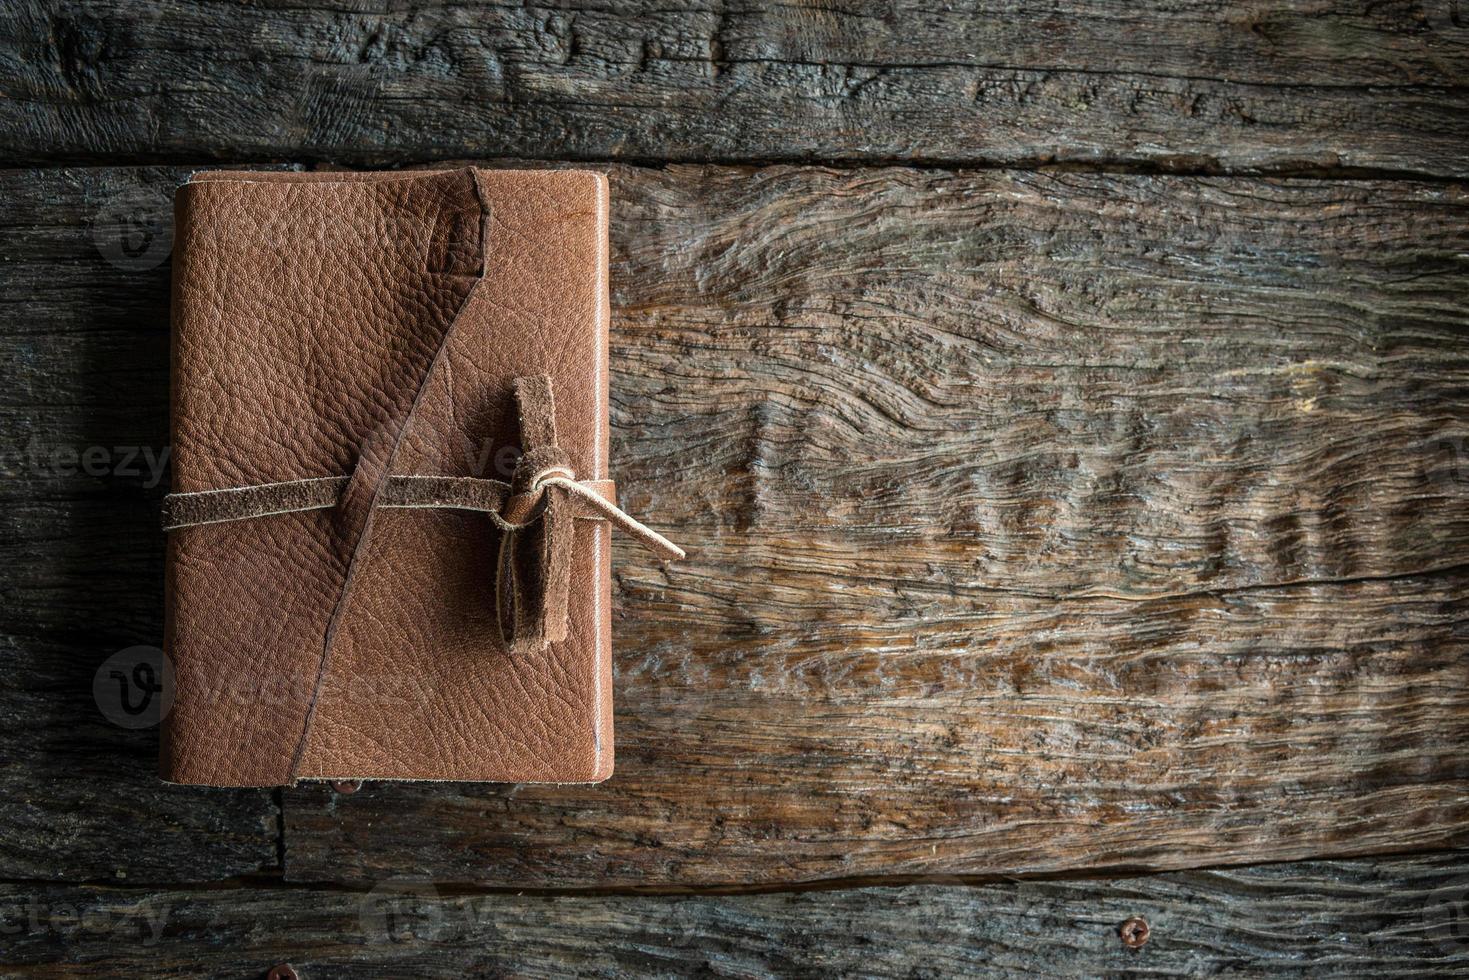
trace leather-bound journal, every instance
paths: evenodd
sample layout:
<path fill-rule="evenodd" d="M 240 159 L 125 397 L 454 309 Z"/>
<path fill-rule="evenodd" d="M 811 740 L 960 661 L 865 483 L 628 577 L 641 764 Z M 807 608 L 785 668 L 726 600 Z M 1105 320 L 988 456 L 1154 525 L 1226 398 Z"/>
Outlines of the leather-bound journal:
<path fill-rule="evenodd" d="M 616 524 L 666 558 L 679 549 L 617 509 L 608 473 L 608 189 L 604 176 L 590 172 L 457 170 L 366 174 L 218 172 L 198 174 L 176 193 L 173 283 L 172 492 L 167 499 L 166 645 L 176 688 L 161 738 L 161 775 L 171 782 L 225 786 L 272 786 L 310 780 L 600 781 L 613 771 L 609 530 Z"/>

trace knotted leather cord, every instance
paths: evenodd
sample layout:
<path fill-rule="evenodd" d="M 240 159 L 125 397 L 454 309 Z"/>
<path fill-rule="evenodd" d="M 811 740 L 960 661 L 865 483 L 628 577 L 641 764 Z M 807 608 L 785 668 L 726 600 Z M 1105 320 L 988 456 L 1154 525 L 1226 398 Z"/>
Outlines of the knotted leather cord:
<path fill-rule="evenodd" d="M 489 514 L 501 532 L 495 587 L 497 620 L 502 640 L 513 653 L 533 652 L 566 639 L 575 518 L 587 503 L 635 534 L 643 544 L 666 558 L 684 557 L 681 549 L 630 517 L 596 491 L 578 482 L 565 452 L 556 443 L 555 409 L 550 377 L 539 375 L 516 378 L 514 384 L 524 451 L 512 475 L 510 493 L 501 510 Z"/>
<path fill-rule="evenodd" d="M 388 475 L 374 506 L 386 509 L 444 508 L 484 512 L 501 532 L 495 575 L 497 618 L 502 641 L 515 653 L 533 652 L 566 638 L 575 519 L 605 519 L 631 534 L 642 544 L 663 560 L 682 559 L 686 552 L 621 509 L 615 503 L 615 485 L 609 480 L 578 480 L 564 451 L 556 445 L 554 401 L 548 376 L 517 377 L 514 384 L 525 450 L 509 483 L 484 478 Z M 167 531 L 209 524 L 336 507 L 347 491 L 351 478 L 340 476 L 168 495 L 163 502 L 163 527 Z"/>

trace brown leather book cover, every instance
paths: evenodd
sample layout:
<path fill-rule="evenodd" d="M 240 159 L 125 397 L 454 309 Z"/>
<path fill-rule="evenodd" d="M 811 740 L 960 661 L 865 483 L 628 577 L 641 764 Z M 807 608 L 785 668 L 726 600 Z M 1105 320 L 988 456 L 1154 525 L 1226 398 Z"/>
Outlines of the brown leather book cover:
<path fill-rule="evenodd" d="M 216 172 L 199 174 L 177 192 L 173 296 L 172 493 L 165 505 L 168 547 L 166 641 L 177 687 L 161 742 L 161 775 L 173 782 L 233 787 L 356 779 L 587 782 L 608 778 L 613 767 L 609 610 L 610 522 L 633 523 L 613 507 L 608 468 L 608 187 L 603 175 L 588 172 L 462 170 L 373 174 Z"/>

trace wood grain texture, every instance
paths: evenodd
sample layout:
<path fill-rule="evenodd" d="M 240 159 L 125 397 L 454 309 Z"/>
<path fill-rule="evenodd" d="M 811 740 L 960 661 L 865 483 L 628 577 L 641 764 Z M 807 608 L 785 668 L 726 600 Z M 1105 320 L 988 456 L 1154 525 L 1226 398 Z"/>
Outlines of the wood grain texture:
<path fill-rule="evenodd" d="M 1469 351 L 1463 343 L 1469 284 L 1469 194 L 1457 186 L 918 171 L 673 168 L 614 170 L 613 470 L 625 502 L 692 550 L 691 560 L 661 569 L 624 543 L 616 556 L 617 776 L 599 787 L 376 786 L 344 800 L 316 788 L 286 794 L 287 876 L 300 880 L 370 880 L 402 867 L 450 880 L 526 885 L 771 883 L 890 874 L 1164 868 L 1419 848 L 1462 842 L 1469 827 L 1467 484 L 1455 448 L 1469 426 Z"/>
<path fill-rule="evenodd" d="M 448 893 L 423 880 L 391 879 L 364 893 L 267 889 L 154 890 L 0 885 L 0 958 L 20 975 L 84 977 L 146 976 L 255 977 L 284 960 L 309 980 L 366 976 L 681 977 L 1195 976 L 1399 976 L 1458 973 L 1469 967 L 1469 942 L 1464 937 L 1469 879 L 1463 855 L 1371 862 L 1320 862 L 1104 881 L 1044 881 L 716 896 L 591 896 L 557 897 Z M 1152 927 L 1147 945 L 1133 951 L 1119 942 L 1118 924 L 1138 914 Z"/>
<path fill-rule="evenodd" d="M 642 1 L 609 5 L 570 0 L 524 5 L 445 2 L 358 5 L 108 0 L 16 0 L 0 35 L 0 119 L 9 163 L 124 162 L 257 158 L 331 159 L 358 166 L 475 155 L 667 161 L 894 161 L 1021 165 L 1054 162 L 1181 171 L 1469 174 L 1469 117 L 1462 111 L 1469 74 L 1469 24 L 1457 0 L 1401 0 L 1380 4 L 1286 0 L 1263 7 L 1208 0 L 1166 4 L 1097 0 L 1056 5 L 1007 0 L 926 5 L 903 0 L 853 0 L 841 3 L 661 5 Z"/>
<path fill-rule="evenodd" d="M 187 171 L 142 169 L 119 176 L 89 171 L 5 174 L 7 232 L 0 267 L 0 307 L 5 325 L 0 350 L 0 655 L 0 878 L 167 882 L 210 880 L 279 867 L 279 809 L 270 791 L 214 791 L 165 785 L 157 779 L 157 733 L 118 727 L 104 715 L 93 695 L 93 676 L 116 650 L 161 642 L 163 542 L 156 530 L 162 486 L 155 470 L 167 437 L 168 275 L 166 246 L 151 257 L 145 236 L 125 249 L 114 233 L 145 230 L 132 219 L 166 214 L 172 188 Z"/>
<path fill-rule="evenodd" d="M 1469 819 L 1466 694 L 1469 349 L 1464 348 L 1469 197 L 1458 185 L 894 170 L 615 168 L 614 470 L 626 505 L 692 549 L 691 560 L 663 570 L 623 543 L 615 567 L 618 774 L 601 787 L 373 786 L 346 798 L 318 786 L 285 794 L 286 874 L 294 880 L 372 882 L 396 874 L 526 887 L 749 884 L 881 876 L 1177 868 L 1462 844 Z M 167 376 L 164 273 L 118 257 L 91 219 L 171 185 L 183 171 L 116 169 L 0 174 L 15 226 L 4 286 L 7 431 L 47 447 L 161 440 Z M 5 565 L 6 625 L 33 689 L 86 683 L 99 652 L 158 636 L 156 492 L 130 477 L 36 473 L 6 487 L 16 560 Z M 38 692 L 24 743 L 75 739 L 76 716 L 59 717 Z M 155 793 L 139 743 L 108 735 L 136 765 L 114 777 L 128 792 Z M 180 790 L 191 820 L 217 820 L 229 794 Z M 28 875 L 56 874 L 35 837 L 11 859 Z M 54 866 L 97 877 L 99 868 L 62 847 Z M 25 825 L 13 794 L 0 801 L 0 820 Z M 24 763 L 12 777 L 17 788 L 50 777 Z M 110 832 L 145 841 L 152 818 Z M 42 806 L 85 813 L 90 796 Z"/>

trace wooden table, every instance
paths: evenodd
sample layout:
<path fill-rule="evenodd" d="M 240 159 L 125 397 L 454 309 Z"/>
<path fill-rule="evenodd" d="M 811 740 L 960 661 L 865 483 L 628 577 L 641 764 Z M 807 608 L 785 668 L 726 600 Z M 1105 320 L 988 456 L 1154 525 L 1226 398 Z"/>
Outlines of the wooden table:
<path fill-rule="evenodd" d="M 1276 973 L 1379 976 L 1468 967 L 1469 839 L 1469 15 L 1456 0 L 1409 3 L 916 3 L 888 0 L 694 7 L 645 3 L 237 5 L 15 0 L 0 33 L 0 116 L 4 125 L 3 521 L 0 818 L 0 973 L 258 976 L 287 961 L 303 976 L 954 974 Z M 692 556 L 665 569 L 628 544 L 614 555 L 618 774 L 600 787 L 389 785 L 234 792 L 165 786 L 153 779 L 156 733 L 112 725 L 98 710 L 91 679 L 113 652 L 161 641 L 160 455 L 167 441 L 168 200 L 190 171 L 215 166 L 386 167 L 449 162 L 579 163 L 608 170 L 613 184 L 613 476 Z M 1119 934 L 1133 916 L 1150 924 L 1138 949 Z"/>

